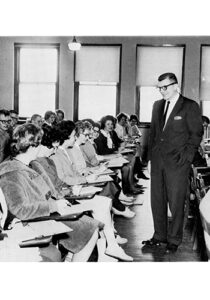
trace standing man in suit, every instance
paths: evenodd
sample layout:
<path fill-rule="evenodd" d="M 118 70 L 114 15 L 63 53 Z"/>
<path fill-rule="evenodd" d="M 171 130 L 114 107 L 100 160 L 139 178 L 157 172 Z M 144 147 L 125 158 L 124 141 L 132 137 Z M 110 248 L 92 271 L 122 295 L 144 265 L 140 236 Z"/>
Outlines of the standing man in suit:
<path fill-rule="evenodd" d="M 199 105 L 194 101 L 186 98 L 179 94 L 177 77 L 172 73 L 164 73 L 158 77 L 158 88 L 164 99 L 155 102 L 153 107 L 150 136 L 149 145 L 149 161 L 151 161 L 151 203 L 154 225 L 154 236 L 150 239 L 142 243 L 148 246 L 159 246 L 163 243 L 167 243 L 166 252 L 175 252 L 182 241 L 183 232 L 184 208 L 187 193 L 189 173 L 192 161 L 201 141 L 203 132 L 201 115 Z M 172 216 L 172 221 L 168 227 L 167 209 L 168 203 Z"/>

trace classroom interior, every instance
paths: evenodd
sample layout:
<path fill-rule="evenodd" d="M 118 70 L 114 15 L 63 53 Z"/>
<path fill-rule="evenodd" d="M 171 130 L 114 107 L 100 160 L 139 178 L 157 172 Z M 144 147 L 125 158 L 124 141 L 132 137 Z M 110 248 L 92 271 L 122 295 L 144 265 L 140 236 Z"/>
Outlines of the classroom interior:
<path fill-rule="evenodd" d="M 210 36 L 76 36 L 76 41 L 82 44 L 79 51 L 73 51 L 69 49 L 69 43 L 73 41 L 74 36 L 1 36 L 0 41 L 0 108 L 18 111 L 20 119 L 25 120 L 31 117 L 35 112 L 44 116 L 45 111 L 60 109 L 65 112 L 65 118 L 74 121 L 86 118 L 91 118 L 98 122 L 104 114 L 116 115 L 121 112 L 131 115 L 136 114 L 140 121 L 140 129 L 142 133 L 141 143 L 143 148 L 143 160 L 147 155 L 147 148 L 153 102 L 160 96 L 156 88 L 158 76 L 165 72 L 173 72 L 177 75 L 180 91 L 185 97 L 195 100 L 200 106 L 202 114 L 210 118 Z M 208 249 L 202 236 L 195 240 L 194 218 L 188 217 L 185 221 L 184 241 L 178 253 L 166 258 L 160 250 L 158 254 L 154 251 L 143 253 L 141 241 L 150 237 L 153 227 L 150 203 L 150 182 L 142 179 L 142 183 L 146 188 L 146 192 L 141 196 L 142 204 L 130 208 L 137 214 L 133 220 L 125 220 L 120 217 L 116 217 L 116 227 L 122 235 L 130 241 L 124 247 L 128 254 L 134 257 L 134 261 L 208 261 Z M 31 56 L 35 58 L 29 67 L 34 69 L 32 76 L 28 73 L 28 62 Z M 45 64 L 46 74 L 42 74 L 37 62 Z M 38 59 L 39 53 L 44 61 Z M 210 138 L 208 131 L 205 138 Z M 92 257 L 94 261 L 94 252 Z"/>

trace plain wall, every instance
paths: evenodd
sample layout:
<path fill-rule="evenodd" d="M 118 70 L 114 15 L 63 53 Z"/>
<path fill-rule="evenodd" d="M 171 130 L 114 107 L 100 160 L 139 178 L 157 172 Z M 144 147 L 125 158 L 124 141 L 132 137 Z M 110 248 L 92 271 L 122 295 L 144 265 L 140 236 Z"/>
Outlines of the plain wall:
<path fill-rule="evenodd" d="M 89 44 L 122 44 L 121 71 L 120 109 L 120 110 L 130 114 L 135 112 L 136 88 L 136 45 L 155 45 L 157 46 L 166 44 L 177 45 L 185 45 L 184 83 L 183 90 L 183 94 L 187 97 L 191 98 L 199 102 L 199 87 L 200 65 L 200 48 L 202 44 L 210 44 L 210 37 L 204 36 L 198 37 L 194 36 L 190 37 L 178 36 L 169 37 L 157 36 L 139 36 L 121 37 L 109 36 L 105 37 L 99 36 L 81 36 L 76 38 L 82 43 Z M 67 46 L 68 42 L 72 40 L 72 36 L 67 37 L 20 37 L 17 36 L 13 37 L 0 37 L 0 108 L 12 109 L 14 104 L 14 43 L 60 43 L 59 97 L 59 108 L 64 109 L 66 113 L 67 118 L 73 118 L 74 79 L 74 57 L 73 52 L 69 51 Z"/>

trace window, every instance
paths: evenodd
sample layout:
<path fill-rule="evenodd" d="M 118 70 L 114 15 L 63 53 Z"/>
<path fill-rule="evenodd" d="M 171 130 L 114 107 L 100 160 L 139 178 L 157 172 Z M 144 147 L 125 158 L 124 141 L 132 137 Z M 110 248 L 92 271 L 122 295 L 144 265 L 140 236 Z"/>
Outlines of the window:
<path fill-rule="evenodd" d="M 15 109 L 18 110 L 20 117 L 30 117 L 35 113 L 43 115 L 48 110 L 52 110 L 54 111 L 57 106 L 58 98 L 58 63 L 59 47 L 51 45 L 34 46 L 32 45 L 15 45 L 15 60 L 16 65 L 15 80 Z"/>
<path fill-rule="evenodd" d="M 208 117 L 209 117 L 210 107 L 210 46 L 202 46 L 201 49 L 201 67 L 200 86 L 200 97 L 202 110 L 202 114 L 207 116 Z"/>
<path fill-rule="evenodd" d="M 80 51 L 76 52 L 75 85 L 74 119 L 92 118 L 93 120 L 98 121 L 105 115 L 109 114 L 115 116 L 118 111 L 119 100 L 120 76 L 120 54 L 121 46 L 105 46 L 101 45 L 99 46 L 83 46 Z"/>
<path fill-rule="evenodd" d="M 153 103 L 157 100 L 162 98 L 161 94 L 156 87 L 157 83 L 157 78 L 162 74 L 168 72 L 172 72 L 176 74 L 180 87 L 182 83 L 183 57 L 184 59 L 184 46 L 137 46 L 137 75 L 136 79 L 137 89 L 137 109 L 139 116 L 140 122 L 151 122 L 152 109 Z"/>

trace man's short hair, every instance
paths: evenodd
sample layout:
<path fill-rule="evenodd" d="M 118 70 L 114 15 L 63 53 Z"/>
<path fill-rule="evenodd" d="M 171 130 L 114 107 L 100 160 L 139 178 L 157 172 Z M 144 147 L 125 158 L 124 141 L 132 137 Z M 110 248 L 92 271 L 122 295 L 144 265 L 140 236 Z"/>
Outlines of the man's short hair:
<path fill-rule="evenodd" d="M 169 73 L 165 73 L 161 75 L 158 77 L 158 81 L 162 81 L 166 79 L 168 79 L 175 82 L 175 83 L 179 83 L 178 82 L 176 75 L 173 73 L 167 72 Z"/>
<path fill-rule="evenodd" d="M 37 114 L 33 114 L 31 118 L 31 121 L 37 121 L 35 120 L 39 117 L 42 118 L 41 115 Z"/>
<path fill-rule="evenodd" d="M 10 116 L 10 111 L 5 109 L 1 109 L 0 111 L 0 115 L 9 116 Z"/>

